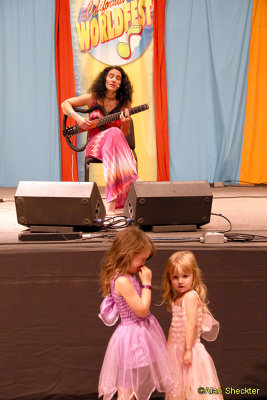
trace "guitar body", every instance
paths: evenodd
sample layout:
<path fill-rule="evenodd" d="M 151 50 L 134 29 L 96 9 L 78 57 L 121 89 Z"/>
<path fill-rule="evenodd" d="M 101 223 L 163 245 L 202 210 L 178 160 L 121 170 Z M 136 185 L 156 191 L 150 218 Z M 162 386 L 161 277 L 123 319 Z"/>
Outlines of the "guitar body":
<path fill-rule="evenodd" d="M 69 116 L 65 115 L 63 117 L 63 136 L 64 136 L 67 143 L 71 149 L 77 152 L 81 152 L 85 150 L 87 143 L 87 141 L 84 146 L 79 147 L 75 146 L 73 142 L 71 140 L 72 137 L 80 133 L 84 132 L 86 131 L 80 128 L 79 128 L 78 124 L 67 127 L 67 123 Z M 97 104 L 89 108 L 86 109 L 82 108 L 75 108 L 73 109 L 77 112 L 90 114 L 92 112 L 96 110 L 101 110 L 104 116 L 107 115 L 106 110 L 101 105 Z M 104 131 L 104 127 L 100 129 Z"/>
<path fill-rule="evenodd" d="M 120 103 L 109 113 L 107 112 L 104 107 L 98 104 L 96 104 L 90 108 L 88 110 L 89 119 L 90 121 L 94 121 L 97 120 L 99 124 L 99 119 L 100 120 L 104 119 L 103 118 L 113 114 L 117 112 L 121 113 L 121 105 Z M 107 122 L 107 123 L 99 125 L 98 123 L 97 126 L 94 128 L 92 128 L 88 131 L 98 128 L 102 131 L 106 130 L 107 129 L 111 126 L 109 122 Z M 80 132 L 84 131 L 81 128 L 80 127 Z M 93 113 L 95 112 L 93 111 L 101 111 L 99 112 Z"/>
<path fill-rule="evenodd" d="M 113 109 L 111 113 L 107 113 L 103 106 L 97 104 L 88 109 L 81 108 L 74 108 L 75 111 L 81 113 L 85 113 L 89 114 L 98 109 L 103 113 L 103 117 L 98 118 L 97 126 L 102 130 L 106 130 L 105 126 L 109 123 L 120 119 L 121 111 L 120 112 L 121 107 L 120 103 L 119 105 Z M 63 135 L 67 143 L 71 149 L 77 152 L 80 152 L 85 150 L 87 143 L 81 147 L 77 147 L 71 142 L 71 137 L 85 131 L 79 128 L 78 124 L 71 126 L 67 127 L 67 119 L 70 118 L 66 115 L 64 115 L 63 120 Z M 149 108 L 148 104 L 145 104 L 129 109 L 129 114 L 131 115 L 148 109 Z"/>

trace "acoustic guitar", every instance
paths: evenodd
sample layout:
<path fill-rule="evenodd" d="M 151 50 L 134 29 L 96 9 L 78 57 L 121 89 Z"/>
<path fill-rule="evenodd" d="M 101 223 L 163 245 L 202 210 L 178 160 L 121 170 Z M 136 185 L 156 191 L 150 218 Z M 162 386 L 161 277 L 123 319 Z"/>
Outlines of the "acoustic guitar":
<path fill-rule="evenodd" d="M 108 115 L 106 111 L 101 105 L 96 104 L 90 108 L 85 109 L 83 108 L 74 108 L 75 111 L 81 113 L 88 113 L 88 114 L 97 109 L 101 110 L 103 114 L 103 117 L 98 118 L 96 127 L 100 127 L 101 131 L 105 129 L 105 125 L 109 123 L 120 119 L 121 111 L 112 113 Z M 81 129 L 77 124 L 67 127 L 67 121 L 70 116 L 64 115 L 63 120 L 63 135 L 65 138 L 67 143 L 71 149 L 77 152 L 80 152 L 84 150 L 87 144 L 87 143 L 81 147 L 75 147 L 71 140 L 71 137 L 85 131 L 85 130 Z M 129 109 L 129 114 L 132 115 L 149 109 L 148 103 L 138 106 Z"/>

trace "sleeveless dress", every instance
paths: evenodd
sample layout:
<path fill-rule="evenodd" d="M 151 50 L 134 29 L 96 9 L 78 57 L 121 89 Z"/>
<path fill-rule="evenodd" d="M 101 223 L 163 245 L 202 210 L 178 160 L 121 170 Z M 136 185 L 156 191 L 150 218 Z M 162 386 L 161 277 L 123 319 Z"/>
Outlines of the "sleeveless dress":
<path fill-rule="evenodd" d="M 203 345 L 200 341 L 200 336 L 209 341 L 216 340 L 219 330 L 219 323 L 209 314 L 202 312 L 201 302 L 197 291 L 190 291 L 196 294 L 199 300 L 198 315 L 198 328 L 196 340 L 192 350 L 192 364 L 186 367 L 182 362 L 182 357 L 185 349 L 186 327 L 186 312 L 185 303 L 187 294 L 185 295 L 181 306 L 172 305 L 172 320 L 168 343 L 168 348 L 169 352 L 175 372 L 175 382 L 181 383 L 178 387 L 174 389 L 175 395 L 168 398 L 174 398 L 178 400 L 223 400 L 222 391 L 213 361 Z M 204 388 L 205 392 L 202 394 L 198 392 L 198 388 Z"/>
<path fill-rule="evenodd" d="M 103 165 L 104 177 L 106 185 L 106 201 L 109 202 L 116 199 L 115 208 L 123 208 L 132 182 L 138 179 L 136 163 L 126 139 L 120 128 L 121 120 L 117 120 L 109 123 L 105 126 L 106 128 L 103 132 L 99 127 L 89 130 L 89 139 L 85 151 L 86 157 L 93 157 L 102 161 Z M 100 109 L 92 111 L 89 115 L 89 119 L 91 120 L 102 117 L 103 115 Z M 120 109 L 117 105 L 109 114 L 116 112 L 119 112 Z M 94 102 L 92 106 L 96 105 L 98 103 Z"/>
<path fill-rule="evenodd" d="M 98 392 L 100 397 L 104 395 L 104 400 L 109 400 L 119 390 L 122 395 L 124 400 L 128 400 L 134 395 L 137 400 L 147 400 L 156 388 L 159 392 L 170 391 L 173 386 L 173 375 L 171 371 L 171 365 L 169 360 L 166 340 L 163 332 L 155 317 L 150 312 L 144 319 L 136 315 L 128 305 L 122 296 L 118 296 L 115 292 L 115 282 L 118 276 L 114 278 L 111 287 L 111 294 L 105 298 L 101 305 L 99 316 L 105 324 L 109 326 L 114 325 L 120 316 L 121 322 L 113 334 L 109 342 L 104 359 L 100 375 Z M 141 296 L 141 290 L 137 277 L 133 276 L 129 278 L 139 295 Z"/>

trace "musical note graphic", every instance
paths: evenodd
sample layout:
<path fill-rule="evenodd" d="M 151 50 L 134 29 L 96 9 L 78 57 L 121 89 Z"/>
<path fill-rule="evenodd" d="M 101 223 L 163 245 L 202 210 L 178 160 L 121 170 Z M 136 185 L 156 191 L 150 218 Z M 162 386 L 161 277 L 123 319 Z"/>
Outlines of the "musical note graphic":
<path fill-rule="evenodd" d="M 120 57 L 125 59 L 129 59 L 131 56 L 131 52 L 130 39 L 132 35 L 140 35 L 142 31 L 143 27 L 144 26 L 138 25 L 132 25 L 128 30 L 127 34 L 126 43 L 124 42 L 120 42 L 117 46 L 117 51 Z"/>

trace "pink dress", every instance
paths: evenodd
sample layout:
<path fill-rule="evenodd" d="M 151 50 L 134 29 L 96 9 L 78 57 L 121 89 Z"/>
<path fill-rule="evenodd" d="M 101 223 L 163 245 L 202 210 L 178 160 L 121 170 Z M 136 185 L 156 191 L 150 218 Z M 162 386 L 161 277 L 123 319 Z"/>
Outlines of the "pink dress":
<path fill-rule="evenodd" d="M 136 163 L 125 137 L 120 128 L 121 121 L 117 120 L 106 125 L 103 131 L 98 127 L 89 131 L 89 139 L 85 151 L 86 157 L 93 157 L 102 161 L 103 165 L 104 177 L 106 185 L 106 201 L 108 202 L 116 200 L 115 207 L 118 208 L 123 208 L 132 182 L 138 179 Z M 103 116 L 102 112 L 98 109 L 91 112 L 88 119 L 92 120 Z M 120 111 L 116 108 L 110 112 Z M 98 103 L 95 102 L 92 106 Z"/>
<path fill-rule="evenodd" d="M 186 366 L 181 362 L 185 347 L 186 327 L 186 307 L 185 309 L 186 294 L 180 307 L 172 304 L 172 318 L 171 327 L 169 335 L 168 346 L 169 352 L 175 372 L 176 377 L 175 381 L 179 383 L 175 391 L 175 396 L 170 397 L 179 400 L 223 400 L 222 391 L 213 361 L 203 345 L 200 341 L 200 336 L 209 341 L 215 340 L 218 334 L 219 328 L 219 324 L 211 315 L 202 312 L 201 302 L 196 291 L 192 291 L 199 298 L 198 317 L 198 330 L 196 340 L 192 350 L 192 365 Z M 203 392 L 203 387 L 206 393 L 199 393 L 198 389 Z"/>
<path fill-rule="evenodd" d="M 121 322 L 113 334 L 108 344 L 100 375 L 98 393 L 99 391 L 99 397 L 104 396 L 104 400 L 108 400 L 112 398 L 115 393 L 120 390 L 124 400 L 129 400 L 134 394 L 137 400 L 147 400 L 155 389 L 161 392 L 169 391 L 173 385 L 173 376 L 170 369 L 170 361 L 168 357 L 167 343 L 163 332 L 155 317 L 150 312 L 145 318 L 141 318 L 135 314 L 125 301 L 123 297 L 117 295 L 114 288 L 116 277 L 113 281 L 111 287 L 111 294 L 105 298 L 101 305 L 99 316 L 106 325 L 114 325 L 120 316 Z M 141 296 L 141 290 L 137 277 L 133 276 L 129 278 L 139 295 Z"/>

